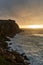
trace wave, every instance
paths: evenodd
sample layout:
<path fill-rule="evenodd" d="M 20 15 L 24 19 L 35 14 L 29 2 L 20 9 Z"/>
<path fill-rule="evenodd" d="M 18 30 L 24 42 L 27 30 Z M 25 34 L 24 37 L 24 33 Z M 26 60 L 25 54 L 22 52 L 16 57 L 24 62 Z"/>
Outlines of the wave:
<path fill-rule="evenodd" d="M 24 32 L 20 32 L 22 33 L 16 34 L 16 37 L 15 35 L 13 39 L 12 37 L 10 42 L 8 42 L 8 44 L 11 43 L 13 44 L 8 46 L 12 47 L 10 48 L 17 51 L 21 54 L 25 52 L 28 57 L 30 60 L 31 64 L 29 65 L 43 65 L 43 38 L 40 34 L 36 34 L 30 35 L 25 32 L 25 35 Z M 41 37 L 40 38 L 40 36 L 41 36 Z"/>

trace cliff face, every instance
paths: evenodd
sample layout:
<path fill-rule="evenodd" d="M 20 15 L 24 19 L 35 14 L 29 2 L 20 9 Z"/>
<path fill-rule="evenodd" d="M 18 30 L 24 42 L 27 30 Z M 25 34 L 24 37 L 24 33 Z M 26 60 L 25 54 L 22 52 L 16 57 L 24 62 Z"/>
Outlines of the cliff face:
<path fill-rule="evenodd" d="M 16 22 L 15 24 L 15 20 L 0 20 L 0 34 L 9 36 L 14 35 L 15 35 L 15 34 L 20 32 L 19 26 L 18 26 Z"/>
<path fill-rule="evenodd" d="M 13 51 L 9 51 L 10 47 L 8 47 L 8 43 L 4 41 L 10 41 L 7 37 L 7 36 L 11 36 L 10 37 L 15 35 L 15 34 L 20 32 L 22 30 L 20 30 L 18 25 L 16 24 L 14 20 L 0 20 L 0 62 L 1 60 L 0 64 L 3 65 L 7 65 L 5 64 L 10 65 L 27 65 L 31 64 L 27 62 L 26 56 L 23 57 L 23 53 L 21 56 L 18 52 L 11 50 Z"/>

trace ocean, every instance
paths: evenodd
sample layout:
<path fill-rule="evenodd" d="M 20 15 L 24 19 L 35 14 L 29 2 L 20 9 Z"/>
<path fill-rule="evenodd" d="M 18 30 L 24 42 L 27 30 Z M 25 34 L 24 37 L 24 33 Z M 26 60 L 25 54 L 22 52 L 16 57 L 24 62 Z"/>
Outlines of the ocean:
<path fill-rule="evenodd" d="M 43 34 L 33 34 L 27 33 L 30 31 L 24 31 L 18 34 L 15 34 L 17 35 L 12 38 L 9 39 L 12 40 L 8 42 L 7 40 L 8 44 L 8 46 L 11 47 L 10 50 L 12 49 L 15 50 L 20 53 L 20 54 L 25 53 L 30 60 L 30 65 L 43 65 Z M 12 43 L 12 45 L 9 45 L 9 43 Z"/>

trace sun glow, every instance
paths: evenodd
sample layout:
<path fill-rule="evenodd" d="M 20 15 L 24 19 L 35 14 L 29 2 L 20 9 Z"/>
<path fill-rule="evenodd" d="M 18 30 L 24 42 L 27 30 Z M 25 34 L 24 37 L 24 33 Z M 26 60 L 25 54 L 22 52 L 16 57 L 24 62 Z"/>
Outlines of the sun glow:
<path fill-rule="evenodd" d="M 33 28 L 31 29 L 43 28 L 43 25 L 23 25 L 25 26 L 20 26 L 20 28 Z"/>
<path fill-rule="evenodd" d="M 31 26 L 27 26 L 27 28 L 43 28 L 43 25 L 29 25 Z"/>

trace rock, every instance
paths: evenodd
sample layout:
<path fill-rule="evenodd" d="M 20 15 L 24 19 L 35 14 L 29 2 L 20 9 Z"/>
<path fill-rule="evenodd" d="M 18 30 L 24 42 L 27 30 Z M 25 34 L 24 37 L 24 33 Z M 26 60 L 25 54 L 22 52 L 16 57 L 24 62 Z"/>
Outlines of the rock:
<path fill-rule="evenodd" d="M 9 43 L 9 45 L 12 45 L 12 43 Z"/>
<path fill-rule="evenodd" d="M 21 56 L 22 56 L 27 60 L 29 60 L 25 54 L 26 53 L 22 53 Z"/>
<path fill-rule="evenodd" d="M 28 65 L 30 64 L 29 60 L 27 61 L 28 60 L 24 60 L 24 63 Z"/>
<path fill-rule="evenodd" d="M 10 39 L 6 37 L 4 37 L 4 41 L 10 41 Z"/>
<path fill-rule="evenodd" d="M 10 46 L 9 48 L 7 42 L 4 41 L 10 41 L 10 39 L 6 37 L 11 37 L 20 32 L 21 30 L 20 31 L 19 27 L 15 22 L 15 20 L 0 20 L 0 56 L 1 56 L 3 61 L 5 62 L 5 60 L 8 64 L 6 65 L 28 65 L 28 63 L 24 60 L 28 60 L 27 59 L 26 55 L 25 57 L 23 53 L 21 56 L 18 52 L 14 51 L 9 51 Z M 12 45 L 12 43 L 9 44 Z M 5 65 L 7 64 L 2 64 Z M 4 57 L 4 61 L 3 59 Z"/>
<path fill-rule="evenodd" d="M 10 39 L 6 37 L 12 37 L 21 31 L 19 28 L 19 27 L 15 21 L 16 20 L 12 20 L 8 19 L 10 20 L 0 20 L 0 45 L 2 48 L 6 48 L 8 46 L 7 42 L 4 41 L 10 41 Z M 11 43 L 10 44 L 11 46 Z"/>
<path fill-rule="evenodd" d="M 9 36 L 14 36 L 15 34 L 20 32 L 22 30 L 20 30 L 18 25 L 17 24 L 16 22 L 15 24 L 15 20 L 9 20 L 11 19 L 7 20 L 0 20 L 0 35 L 2 35 L 6 36 L 4 35 Z"/>
<path fill-rule="evenodd" d="M 24 59 L 24 57 L 22 57 L 19 53 L 15 51 L 13 52 L 14 51 L 10 52 L 5 50 L 6 49 L 0 48 L 0 56 L 2 56 L 5 60 L 6 61 L 10 63 L 10 65 L 29 65 L 29 62 L 28 64 L 27 60 Z"/>

